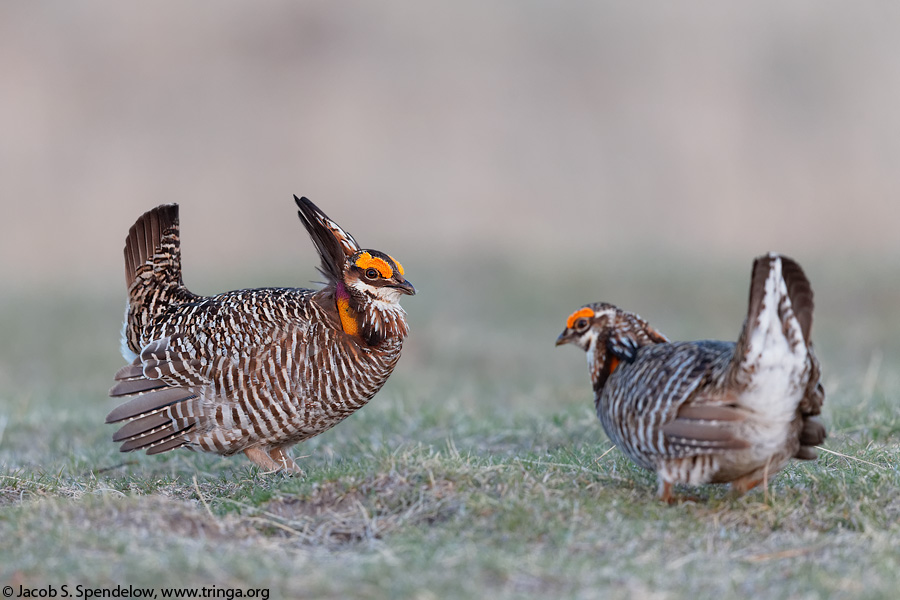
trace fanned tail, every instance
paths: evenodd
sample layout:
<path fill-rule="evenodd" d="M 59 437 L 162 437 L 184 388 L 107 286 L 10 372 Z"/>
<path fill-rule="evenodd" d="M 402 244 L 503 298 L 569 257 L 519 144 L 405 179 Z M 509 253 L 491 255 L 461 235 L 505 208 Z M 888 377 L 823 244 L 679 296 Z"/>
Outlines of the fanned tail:
<path fill-rule="evenodd" d="M 178 204 L 159 205 L 139 217 L 129 231 L 124 249 L 126 274 L 126 284 L 131 292 L 135 280 L 147 274 L 144 278 L 172 280 L 181 285 L 181 264 L 179 230 Z"/>
<path fill-rule="evenodd" d="M 128 289 L 128 307 L 123 338 L 123 352 L 127 350 L 136 355 L 141 352 L 142 336 L 153 317 L 166 309 L 171 303 L 189 301 L 195 297 L 183 286 L 182 277 L 178 212 L 178 204 L 159 205 L 142 215 L 129 230 L 124 250 L 126 282 Z"/>
<path fill-rule="evenodd" d="M 799 459 L 810 460 L 818 457 L 814 447 L 823 443 L 827 435 L 825 428 L 815 417 L 820 414 L 825 398 L 824 388 L 820 382 L 820 366 L 812 348 L 810 337 L 814 305 L 813 292 L 810 284 L 799 264 L 787 257 L 782 257 L 782 273 L 796 318 L 800 324 L 807 347 L 811 364 L 810 376 L 805 395 L 798 408 L 803 418 L 803 424 L 800 435 L 801 446 L 795 457 Z"/>
<path fill-rule="evenodd" d="M 747 319 L 736 347 L 733 369 L 737 380 L 763 376 L 760 371 L 764 368 L 772 369 L 774 365 L 762 365 L 764 355 L 776 362 L 780 360 L 787 372 L 793 362 L 805 364 L 807 377 L 804 383 L 804 394 L 796 410 L 803 419 L 799 435 L 800 448 L 794 457 L 801 459 L 816 459 L 815 446 L 821 444 L 826 436 L 825 427 L 814 417 L 820 414 L 825 395 L 820 380 L 820 368 L 810 340 L 814 305 L 814 296 L 811 286 L 800 265 L 791 258 L 771 253 L 755 260 L 753 266 Z"/>

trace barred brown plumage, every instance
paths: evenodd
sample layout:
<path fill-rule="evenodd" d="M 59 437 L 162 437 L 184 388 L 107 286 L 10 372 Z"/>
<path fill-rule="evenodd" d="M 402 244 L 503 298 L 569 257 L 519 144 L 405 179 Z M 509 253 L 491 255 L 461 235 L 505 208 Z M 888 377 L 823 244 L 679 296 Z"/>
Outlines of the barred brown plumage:
<path fill-rule="evenodd" d="M 107 415 L 107 423 L 126 422 L 113 436 L 122 451 L 144 450 L 150 455 L 182 447 L 229 455 L 242 451 L 263 469 L 302 472 L 286 452 L 293 445 L 329 429 L 366 404 L 383 385 L 397 364 L 408 327 L 399 296 L 415 293 L 400 264 L 384 252 L 361 249 L 353 238 L 306 198 L 295 198 L 299 215 L 319 253 L 326 284 L 322 289 L 276 288 L 240 290 L 207 297 L 191 294 L 182 282 L 177 204 L 162 205 L 141 216 L 129 231 L 125 248 L 128 301 L 122 339 L 122 354 L 130 363 L 117 372 L 110 396 L 130 398 Z"/>
<path fill-rule="evenodd" d="M 670 342 L 640 317 L 603 302 L 587 305 L 572 314 L 556 345 L 571 343 L 585 349 L 594 390 L 596 411 L 610 440 L 637 464 L 658 474 L 660 499 L 672 501 L 672 484 L 730 483 L 738 494 L 746 492 L 781 470 L 792 457 L 805 460 L 816 459 L 815 447 L 826 438 L 825 428 L 816 418 L 824 401 L 819 365 L 810 340 L 813 306 L 813 290 L 799 265 L 790 258 L 772 253 L 755 259 L 752 273 L 748 314 L 737 343 L 716 341 Z"/>

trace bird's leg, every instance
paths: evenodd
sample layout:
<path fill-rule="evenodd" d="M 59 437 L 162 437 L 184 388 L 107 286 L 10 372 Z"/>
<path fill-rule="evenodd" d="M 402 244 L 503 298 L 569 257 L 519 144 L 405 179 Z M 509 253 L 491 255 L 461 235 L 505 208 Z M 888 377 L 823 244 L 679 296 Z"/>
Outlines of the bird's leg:
<path fill-rule="evenodd" d="M 659 481 L 658 496 L 661 501 L 670 505 L 687 502 L 701 503 L 705 502 L 701 497 L 686 495 L 682 494 L 681 496 L 676 498 L 673 491 L 674 486 L 673 483 L 660 479 Z"/>
<path fill-rule="evenodd" d="M 676 501 L 673 494 L 673 483 L 664 480 L 660 477 L 659 479 L 658 496 L 661 501 L 670 504 L 674 504 Z"/>
<path fill-rule="evenodd" d="M 735 480 L 731 484 L 731 488 L 735 495 L 736 496 L 740 496 L 762 483 L 765 479 L 757 471 Z"/>
<path fill-rule="evenodd" d="M 274 448 L 269 451 L 269 455 L 279 466 L 279 468 L 290 474 L 301 476 L 303 475 L 303 471 L 283 448 Z"/>

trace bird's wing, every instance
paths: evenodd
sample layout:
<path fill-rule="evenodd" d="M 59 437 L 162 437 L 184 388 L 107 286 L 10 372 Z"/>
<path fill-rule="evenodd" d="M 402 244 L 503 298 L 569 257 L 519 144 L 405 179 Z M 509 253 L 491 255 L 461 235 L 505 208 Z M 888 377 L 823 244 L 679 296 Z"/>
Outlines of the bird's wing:
<path fill-rule="evenodd" d="M 611 426 L 620 428 L 622 441 L 634 445 L 635 454 L 671 458 L 714 453 L 725 449 L 746 447 L 746 442 L 736 436 L 733 424 L 744 417 L 719 390 L 716 374 L 726 371 L 733 355 L 734 343 L 702 341 L 663 344 L 642 348 L 634 363 L 617 371 L 610 379 L 604 403 L 612 409 Z"/>
<path fill-rule="evenodd" d="M 746 412 L 730 402 L 728 397 L 715 397 L 695 396 L 691 401 L 682 405 L 677 412 L 675 418 L 661 427 L 668 444 L 681 455 L 714 453 L 719 451 L 744 449 L 750 446 L 749 442 L 738 435 L 736 425 L 746 419 Z"/>
<path fill-rule="evenodd" d="M 233 310 L 207 307 L 206 319 L 201 326 L 190 328 L 180 325 L 178 319 L 171 320 L 167 330 L 172 333 L 146 343 L 135 361 L 119 370 L 109 396 L 129 399 L 111 412 L 106 418 L 107 423 L 127 422 L 114 436 L 114 441 L 123 442 L 121 451 L 146 449 L 149 455 L 187 444 L 184 434 L 196 428 L 206 431 L 216 428 L 234 432 L 235 439 L 251 429 L 251 423 L 257 427 L 263 411 L 278 412 L 280 402 L 292 397 L 301 378 L 301 365 L 318 351 L 316 345 L 308 343 L 310 323 L 276 324 L 270 320 L 258 320 L 248 324 L 249 314 L 244 314 L 243 327 L 234 327 Z"/>
<path fill-rule="evenodd" d="M 119 370 L 115 376 L 116 383 L 109 392 L 111 397 L 129 399 L 108 413 L 106 423 L 126 422 L 113 436 L 113 441 L 122 443 L 121 452 L 146 449 L 149 455 L 180 447 L 186 443 L 183 435 L 197 426 L 197 418 L 202 413 L 199 398 L 199 385 L 191 385 L 186 383 L 203 384 L 199 370 L 202 366 L 200 360 L 188 358 L 184 360 L 164 357 L 171 341 L 168 337 L 152 341 L 132 363 Z"/>

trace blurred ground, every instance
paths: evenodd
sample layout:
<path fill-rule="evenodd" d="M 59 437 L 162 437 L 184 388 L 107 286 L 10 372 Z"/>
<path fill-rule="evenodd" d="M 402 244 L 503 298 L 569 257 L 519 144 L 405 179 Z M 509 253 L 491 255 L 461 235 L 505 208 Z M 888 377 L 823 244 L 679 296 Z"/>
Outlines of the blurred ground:
<path fill-rule="evenodd" d="M 368 246 L 433 259 L 502 253 L 522 259 L 573 262 L 588 272 L 597 260 L 672 258 L 749 265 L 750 257 L 773 248 L 806 260 L 849 257 L 851 269 L 869 262 L 897 264 L 900 248 L 896 228 L 900 213 L 900 48 L 900 5 L 885 1 L 854 5 L 838 2 L 758 2 L 737 6 L 714 3 L 476 2 L 161 2 L 61 1 L 11 1 L 0 4 L 0 132 L 0 271 L 5 288 L 36 283 L 120 287 L 123 236 L 137 215 L 159 202 L 181 202 L 188 283 L 240 269 L 301 267 L 297 284 L 313 277 L 310 248 L 293 216 L 291 193 L 310 196 Z"/>

